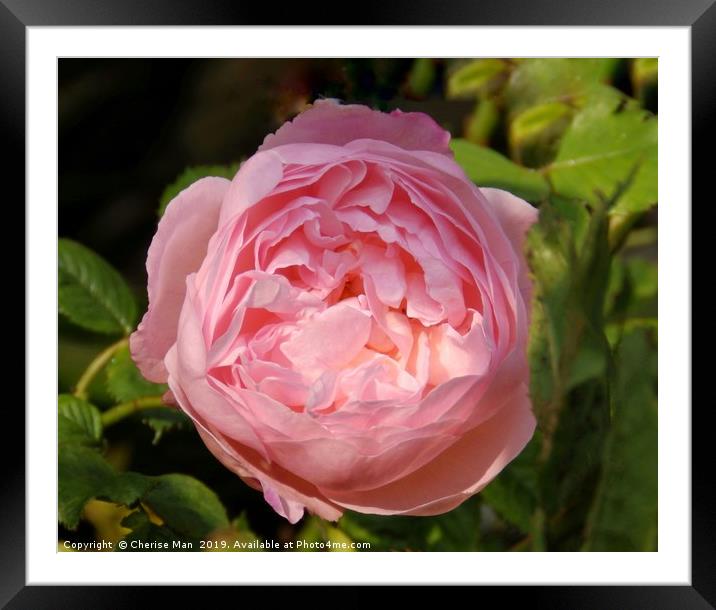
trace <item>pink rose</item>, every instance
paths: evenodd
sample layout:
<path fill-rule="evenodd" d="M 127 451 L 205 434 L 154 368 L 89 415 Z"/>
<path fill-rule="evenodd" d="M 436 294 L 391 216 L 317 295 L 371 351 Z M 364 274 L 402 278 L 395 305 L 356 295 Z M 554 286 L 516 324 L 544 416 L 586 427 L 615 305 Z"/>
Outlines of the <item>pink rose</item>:
<path fill-rule="evenodd" d="M 257 153 L 243 164 L 233 181 L 205 177 L 182 192 L 169 205 L 151 245 L 147 258 L 149 308 L 131 341 L 132 356 L 147 379 L 168 383 L 174 400 L 191 417 L 206 445 L 224 465 L 258 490 L 278 513 L 295 523 L 306 509 L 332 521 L 346 509 L 375 514 L 435 515 L 453 509 L 492 480 L 526 445 L 536 427 L 529 400 L 526 349 L 529 320 L 530 283 L 522 250 L 524 235 L 537 216 L 535 208 L 507 192 L 475 187 L 454 160 L 448 146 L 449 134 L 422 113 L 382 113 L 360 106 L 321 101 L 267 137 Z"/>

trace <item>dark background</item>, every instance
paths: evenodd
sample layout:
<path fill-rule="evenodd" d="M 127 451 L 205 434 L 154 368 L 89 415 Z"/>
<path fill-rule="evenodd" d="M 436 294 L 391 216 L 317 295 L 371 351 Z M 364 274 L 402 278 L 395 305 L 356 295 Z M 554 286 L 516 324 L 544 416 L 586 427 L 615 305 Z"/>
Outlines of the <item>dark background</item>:
<path fill-rule="evenodd" d="M 439 90 L 411 98 L 407 81 L 412 59 L 323 60 L 319 59 L 242 59 L 192 60 L 166 59 L 59 59 L 59 236 L 74 238 L 108 259 L 140 293 L 145 286 L 144 257 L 156 227 L 158 202 L 163 189 L 188 166 L 231 163 L 251 155 L 266 136 L 315 98 L 330 97 L 369 104 L 384 109 L 419 109 L 429 113 L 450 130 L 457 131 L 474 104 L 441 99 Z"/>

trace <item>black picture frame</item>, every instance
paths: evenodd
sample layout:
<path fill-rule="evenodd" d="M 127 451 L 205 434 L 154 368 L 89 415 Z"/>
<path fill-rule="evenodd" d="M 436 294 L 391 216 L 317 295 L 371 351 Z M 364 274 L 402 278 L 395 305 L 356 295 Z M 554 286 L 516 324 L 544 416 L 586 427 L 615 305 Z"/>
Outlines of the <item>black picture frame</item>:
<path fill-rule="evenodd" d="M 713 0 L 670 0 L 599 2 L 592 0 L 494 0 L 469 1 L 394 0 L 390 2 L 362 1 L 354 16 L 359 21 L 350 25 L 429 25 L 686 26 L 692 29 L 692 198 L 710 207 L 709 175 L 713 158 L 714 114 L 716 107 L 716 10 Z M 2 85 L 0 123 L 5 153 L 3 162 L 6 205 L 25 199 L 25 82 L 26 28 L 33 26 L 100 25 L 339 25 L 347 11 L 344 3 L 282 3 L 281 11 L 265 3 L 212 0 L 121 0 L 0 0 L 0 81 Z M 716 507 L 713 494 L 711 425 L 712 401 L 706 401 L 692 410 L 692 578 L 690 586 L 592 586 L 486 587 L 490 596 L 498 596 L 501 605 L 524 602 L 537 607 L 564 608 L 711 608 L 716 606 Z M 148 587 L 34 587 L 25 585 L 25 482 L 24 445 L 24 411 L 7 401 L 3 420 L 4 430 L 12 430 L 17 444 L 2 443 L 5 471 L 1 489 L 0 548 L 0 603 L 9 608 L 144 606 L 155 593 Z M 184 587 L 181 592 L 183 603 L 206 602 L 205 594 L 196 588 Z M 367 592 L 350 599 L 356 604 L 369 599 Z M 688 202 L 672 202 L 668 205 L 692 205 Z M 674 408 L 687 408 L 691 405 L 670 405 Z"/>

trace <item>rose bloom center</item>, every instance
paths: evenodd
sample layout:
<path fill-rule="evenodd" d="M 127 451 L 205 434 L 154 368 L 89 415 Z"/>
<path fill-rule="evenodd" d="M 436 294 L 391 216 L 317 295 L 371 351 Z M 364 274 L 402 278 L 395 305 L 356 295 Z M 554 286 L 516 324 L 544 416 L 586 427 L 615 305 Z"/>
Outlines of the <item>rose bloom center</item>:
<path fill-rule="evenodd" d="M 479 245 L 440 217 L 439 204 L 427 208 L 423 202 L 447 197 L 446 193 L 434 192 L 409 175 L 381 164 L 351 160 L 324 168 L 290 165 L 284 167 L 283 180 L 275 190 L 219 235 L 221 251 L 233 253 L 226 268 L 200 270 L 199 276 L 226 273 L 226 293 L 209 296 L 214 301 L 203 329 L 209 346 L 209 382 L 228 395 L 237 387 L 260 392 L 297 412 L 326 415 L 356 404 L 412 405 L 422 400 L 435 386 L 459 375 L 485 375 L 497 340 L 497 324 L 481 295 L 489 281 Z M 263 216 L 252 218 L 252 210 L 261 208 Z M 306 180 L 320 173 L 320 179 Z"/>

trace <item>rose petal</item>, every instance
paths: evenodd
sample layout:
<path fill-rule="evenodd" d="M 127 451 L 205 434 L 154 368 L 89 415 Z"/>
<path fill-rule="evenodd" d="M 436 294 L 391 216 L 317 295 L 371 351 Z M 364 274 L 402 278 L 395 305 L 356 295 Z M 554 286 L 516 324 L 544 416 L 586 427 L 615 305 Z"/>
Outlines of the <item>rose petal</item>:
<path fill-rule="evenodd" d="M 298 502 L 280 496 L 275 487 L 267 483 L 261 482 L 264 493 L 264 498 L 271 507 L 280 515 L 287 519 L 291 524 L 295 524 L 303 517 L 304 511 L 304 505 Z"/>
<path fill-rule="evenodd" d="M 365 345 L 370 335 L 371 323 L 369 313 L 341 302 L 316 315 L 310 320 L 300 326 L 295 334 L 281 346 L 281 350 L 294 365 L 297 370 L 320 374 L 327 368 L 339 368 L 349 363 Z"/>
<path fill-rule="evenodd" d="M 406 294 L 405 267 L 394 249 L 384 249 L 366 245 L 361 252 L 360 264 L 363 272 L 370 277 L 378 299 L 389 307 L 398 308 Z"/>
<path fill-rule="evenodd" d="M 438 457 L 413 473 L 386 486 L 367 491 L 330 492 L 331 500 L 345 508 L 366 513 L 387 515 L 396 514 L 429 516 L 446 512 L 454 508 L 484 487 L 515 457 L 519 454 L 532 437 L 536 423 L 525 386 L 520 393 L 491 418 L 467 434 Z"/>
<path fill-rule="evenodd" d="M 220 206 L 231 182 L 223 178 L 210 177 L 199 180 L 181 192 L 170 202 L 160 222 L 147 255 L 148 293 L 149 303 L 147 311 L 137 329 L 130 337 L 130 349 L 135 362 L 145 378 L 157 383 L 163 383 L 168 380 L 163 358 L 176 339 L 178 321 L 186 290 L 186 277 L 199 268 L 206 253 L 209 239 L 216 230 Z"/>
<path fill-rule="evenodd" d="M 486 373 L 491 361 L 491 349 L 483 330 L 482 325 L 477 320 L 473 320 L 472 327 L 463 335 L 459 334 L 450 324 L 442 324 L 432 329 L 430 336 L 430 384 L 437 385 L 443 383 L 454 377 L 468 375 L 482 376 Z M 480 314 L 474 314 L 475 319 Z"/>
<path fill-rule="evenodd" d="M 266 196 L 276 187 L 283 176 L 283 167 L 276 155 L 269 153 L 255 155 L 243 163 L 233 180 L 226 198 L 226 205 L 222 207 L 220 221 L 222 225 L 235 215 L 249 208 Z"/>
<path fill-rule="evenodd" d="M 221 441 L 215 433 L 195 420 L 196 428 L 207 447 L 224 466 L 238 475 L 254 488 L 272 489 L 267 500 L 275 500 L 282 512 L 276 511 L 288 518 L 296 518 L 299 511 L 303 514 L 303 506 L 324 519 L 335 522 L 342 514 L 342 510 L 322 496 L 315 487 L 275 465 L 262 464 L 260 459 L 245 450 L 243 454 L 238 452 L 236 447 Z M 282 501 L 287 503 L 285 507 L 281 505 Z M 275 505 L 269 502 L 275 510 Z"/>
<path fill-rule="evenodd" d="M 521 253 L 527 231 L 538 220 L 538 210 L 527 202 L 504 190 L 483 187 L 479 189 L 485 197 L 495 213 L 503 230 L 512 243 L 516 253 Z"/>
<path fill-rule="evenodd" d="M 527 312 L 529 320 L 529 307 L 531 300 L 532 285 L 529 276 L 529 271 L 523 251 L 526 235 L 531 226 L 538 221 L 538 210 L 527 202 L 506 191 L 490 188 L 480 188 L 482 193 L 492 208 L 500 223 L 503 230 L 512 244 L 515 251 L 515 258 L 518 262 L 520 268 L 519 275 L 519 282 L 524 302 L 527 306 Z"/>
<path fill-rule="evenodd" d="M 528 373 L 526 351 L 530 280 L 521 247 L 535 213 L 516 197 L 473 186 L 448 151 L 449 135 L 425 115 L 395 112 L 388 115 L 324 100 L 266 139 L 259 153 L 243 165 L 224 197 L 219 224 L 198 273 L 189 275 L 177 342 L 165 356 L 172 396 L 195 422 L 211 451 L 251 486 L 260 490 L 277 513 L 296 523 L 306 509 L 331 519 L 341 514 L 337 504 L 372 513 L 434 514 L 449 510 L 480 489 L 524 446 L 535 428 L 527 393 Z"/>
<path fill-rule="evenodd" d="M 416 112 L 404 113 L 399 110 L 386 114 L 361 105 L 342 105 L 333 100 L 318 100 L 307 110 L 298 115 L 293 121 L 285 123 L 276 133 L 267 136 L 259 150 L 266 150 L 286 144 L 297 143 L 319 143 L 343 145 L 354 140 L 371 139 L 389 142 L 406 150 L 418 150 L 433 151 L 444 155 L 453 156 L 448 145 L 450 137 L 449 133 L 443 129 L 427 114 Z"/>

